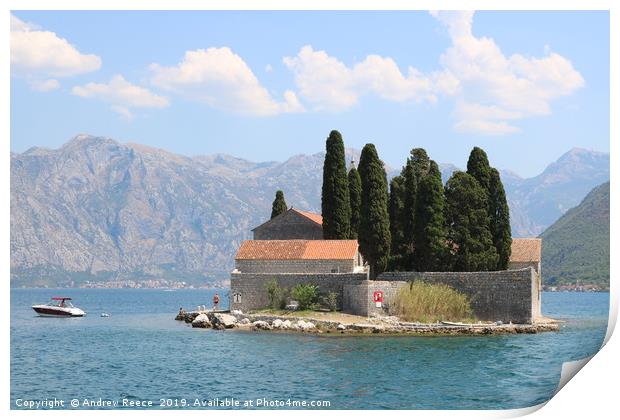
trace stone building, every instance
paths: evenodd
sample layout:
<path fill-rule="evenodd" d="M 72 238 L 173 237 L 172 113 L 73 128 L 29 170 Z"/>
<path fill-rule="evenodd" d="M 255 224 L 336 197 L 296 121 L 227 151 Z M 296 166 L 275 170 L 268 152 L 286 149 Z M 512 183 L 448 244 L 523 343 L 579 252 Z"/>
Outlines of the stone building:
<path fill-rule="evenodd" d="M 345 287 L 350 284 L 358 284 L 368 278 L 368 267 L 363 265 L 356 240 L 249 240 L 243 242 L 235 258 L 235 269 L 231 272 L 230 300 L 232 309 L 247 311 L 266 307 L 269 303 L 265 285 L 275 280 L 280 287 L 290 290 L 297 284 L 312 284 L 318 286 L 320 294 L 335 293 L 341 306 Z"/>
<path fill-rule="evenodd" d="M 289 240 L 245 240 L 239 249 L 235 258 L 235 273 L 343 273 L 364 272 L 363 262 L 358 249 L 358 244 L 356 240 L 302 240 L 293 239 Z"/>
<path fill-rule="evenodd" d="M 368 267 L 364 265 L 356 240 L 322 240 L 322 219 L 320 215 L 291 208 L 286 212 L 253 229 L 255 239 L 243 242 L 235 258 L 235 268 L 231 274 L 231 308 L 245 311 L 263 308 L 269 304 L 265 285 L 274 280 L 283 288 L 292 289 L 296 284 L 305 283 L 317 285 L 321 294 L 336 293 L 338 297 L 338 306 L 345 312 L 364 316 L 390 314 L 392 300 L 400 288 L 408 287 L 408 281 L 418 279 L 434 284 L 446 284 L 469 297 L 475 315 L 482 320 L 522 323 L 531 323 L 541 316 L 541 239 L 513 239 L 509 270 L 486 272 L 445 272 L 425 273 L 411 272 L 383 273 L 375 280 L 368 280 Z M 380 292 L 385 301 L 379 306 L 374 300 L 374 296 Z"/>
<path fill-rule="evenodd" d="M 508 269 L 516 270 L 530 267 L 534 269 L 534 278 L 536 290 L 534 294 L 534 305 L 538 307 L 539 314 L 540 310 L 542 295 L 542 274 L 541 270 L 542 252 L 542 238 L 513 238 L 511 248 L 511 255 L 509 260 Z"/>
<path fill-rule="evenodd" d="M 511 254 L 508 267 L 510 269 L 519 269 L 528 267 L 532 267 L 540 277 L 541 273 L 541 257 L 542 239 L 538 238 L 516 238 L 512 239 Z"/>
<path fill-rule="evenodd" d="M 262 224 L 252 230 L 254 240 L 275 240 L 298 239 L 319 240 L 323 239 L 322 224 L 322 216 L 318 214 L 299 210 L 291 207 L 289 210 Z"/>

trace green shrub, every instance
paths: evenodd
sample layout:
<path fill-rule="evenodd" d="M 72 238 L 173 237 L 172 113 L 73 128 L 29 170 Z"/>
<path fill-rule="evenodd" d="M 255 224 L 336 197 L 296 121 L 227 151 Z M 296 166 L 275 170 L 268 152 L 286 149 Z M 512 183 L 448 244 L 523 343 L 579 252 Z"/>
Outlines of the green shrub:
<path fill-rule="evenodd" d="M 292 298 L 298 302 L 299 306 L 299 310 L 303 310 L 310 309 L 315 305 L 318 297 L 318 286 L 310 284 L 298 284 L 293 287 L 291 294 Z"/>
<path fill-rule="evenodd" d="M 323 302 L 326 307 L 331 311 L 333 312 L 337 310 L 337 300 L 338 294 L 334 292 L 330 292 L 323 296 Z"/>
<path fill-rule="evenodd" d="M 439 284 L 429 284 L 418 280 L 409 283 L 409 287 L 404 287 L 398 290 L 391 304 L 391 311 L 405 321 L 428 323 L 439 321 L 472 321 L 474 318 L 468 297 L 448 286 Z"/>
<path fill-rule="evenodd" d="M 264 284 L 267 292 L 269 303 L 269 307 L 272 309 L 279 309 L 281 306 L 282 295 L 283 290 L 275 279 L 273 279 Z"/>

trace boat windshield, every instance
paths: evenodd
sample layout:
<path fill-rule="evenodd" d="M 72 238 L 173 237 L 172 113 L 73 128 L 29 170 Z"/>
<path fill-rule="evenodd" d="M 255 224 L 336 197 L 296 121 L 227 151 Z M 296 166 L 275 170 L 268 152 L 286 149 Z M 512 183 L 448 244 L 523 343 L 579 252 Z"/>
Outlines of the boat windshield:
<path fill-rule="evenodd" d="M 47 306 L 65 307 L 69 308 L 73 308 L 74 307 L 70 301 L 54 300 L 53 300 L 49 302 L 48 301 Z"/>

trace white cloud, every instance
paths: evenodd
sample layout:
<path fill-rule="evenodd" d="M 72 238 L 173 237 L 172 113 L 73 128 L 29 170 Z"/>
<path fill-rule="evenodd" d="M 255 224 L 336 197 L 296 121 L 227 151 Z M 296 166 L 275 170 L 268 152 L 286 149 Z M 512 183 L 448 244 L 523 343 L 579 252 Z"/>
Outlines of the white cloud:
<path fill-rule="evenodd" d="M 391 58 L 385 58 L 378 55 L 368 55 L 364 61 L 355 65 L 353 69 L 354 78 L 356 83 L 362 92 L 366 91 L 373 92 L 384 99 L 388 100 L 401 102 L 413 100 L 419 102 L 425 100 L 434 101 L 435 97 L 431 90 L 432 88 L 431 81 L 419 71 L 412 67 L 408 67 L 407 76 L 403 75 L 395 61 Z"/>
<path fill-rule="evenodd" d="M 305 111 L 305 109 L 298 99 L 296 94 L 291 90 L 286 90 L 283 95 L 284 99 L 284 103 L 281 103 L 279 106 L 282 112 L 292 113 L 301 112 Z"/>
<path fill-rule="evenodd" d="M 16 76 L 46 78 L 53 77 L 66 77 L 91 72 L 97 70 L 101 67 L 101 60 L 98 56 L 91 54 L 82 54 L 64 38 L 59 37 L 56 33 L 43 30 L 35 25 L 23 21 L 11 14 L 11 73 Z"/>
<path fill-rule="evenodd" d="M 39 26 L 29 22 L 25 22 L 21 20 L 12 14 L 10 16 L 10 22 L 11 32 L 18 31 L 24 31 L 39 30 L 40 28 Z"/>
<path fill-rule="evenodd" d="M 329 56 L 323 51 L 314 51 L 311 46 L 304 46 L 295 57 L 286 57 L 282 60 L 286 66 L 293 71 L 297 87 L 302 97 L 313 104 L 316 110 L 340 110 L 348 108 L 357 103 L 358 99 L 350 69 L 337 59 Z"/>
<path fill-rule="evenodd" d="M 129 108 L 163 108 L 169 105 L 168 99 L 162 96 L 155 94 L 143 87 L 132 84 L 124 79 L 122 75 L 116 75 L 107 83 L 91 83 L 81 86 L 76 86 L 72 88 L 72 93 L 77 96 L 88 98 L 96 98 L 111 104 L 114 111 L 129 119 L 133 118 Z"/>
<path fill-rule="evenodd" d="M 302 48 L 295 57 L 284 57 L 283 62 L 294 74 L 296 84 L 302 97 L 313 105 L 315 110 L 341 111 L 354 106 L 364 94 L 373 93 L 384 99 L 399 102 L 412 100 L 416 101 L 436 99 L 431 91 L 431 81 L 414 68 L 409 66 L 407 76 L 403 75 L 393 59 L 374 55 L 367 56 L 365 60 L 349 67 L 334 57 L 330 56 L 324 51 L 316 51 L 308 45 Z"/>
<path fill-rule="evenodd" d="M 120 115 L 124 118 L 129 121 L 133 119 L 133 115 L 132 113 L 127 107 L 119 105 L 112 105 L 111 108 L 112 110 Z"/>
<path fill-rule="evenodd" d="M 511 134 L 519 131 L 517 127 L 510 125 L 507 121 L 520 119 L 524 116 L 518 111 L 510 111 L 497 106 L 491 105 L 487 106 L 458 100 L 454 114 L 457 120 L 455 125 L 455 129 L 460 132 L 475 132 L 493 135 L 500 135 Z"/>
<path fill-rule="evenodd" d="M 46 92 L 58 89 L 60 85 L 59 81 L 55 79 L 49 79 L 45 80 L 29 80 L 29 84 L 32 90 L 40 92 Z"/>
<path fill-rule="evenodd" d="M 429 13 L 447 27 L 449 34 L 452 39 L 466 38 L 471 36 L 474 11 L 430 11 Z"/>
<path fill-rule="evenodd" d="M 547 115 L 551 112 L 550 102 L 559 97 L 569 95 L 584 85 L 584 81 L 580 73 L 575 70 L 569 60 L 552 51 L 545 45 L 545 56 L 541 58 L 531 58 L 518 53 L 506 57 L 493 39 L 485 37 L 476 38 L 472 32 L 473 12 L 430 12 L 436 18 L 447 28 L 452 44 L 440 59 L 441 69 L 434 73 L 435 87 L 438 92 L 456 98 L 456 108 L 454 114 L 456 118 L 455 128 L 459 131 L 494 135 L 507 134 L 518 131 L 518 127 L 513 123 L 523 118 Z"/>
<path fill-rule="evenodd" d="M 544 56 L 539 58 L 528 57 L 521 54 L 505 55 L 492 38 L 474 36 L 472 30 L 474 11 L 443 11 L 430 13 L 446 27 L 452 45 L 440 56 L 437 70 L 424 74 L 411 66 L 403 73 L 393 58 L 370 54 L 362 61 L 348 66 L 337 58 L 308 45 L 301 48 L 297 55 L 283 58 L 284 64 L 293 72 L 295 83 L 300 97 L 309 103 L 314 111 L 342 111 L 355 106 L 363 95 L 372 94 L 389 101 L 435 102 L 438 97 L 452 98 L 454 102 L 455 129 L 459 131 L 495 135 L 509 134 L 519 131 L 517 122 L 525 118 L 547 115 L 551 112 L 551 103 L 554 99 L 572 94 L 584 85 L 584 80 L 568 59 L 551 51 L 550 46 L 544 46 Z"/>
<path fill-rule="evenodd" d="M 285 112 L 300 112 L 304 110 L 293 91 L 284 92 L 283 101 L 275 100 L 260 83 L 252 71 L 242 58 L 226 47 L 203 50 L 186 51 L 182 61 L 175 66 L 165 67 L 154 63 L 150 67 L 152 74 L 151 82 L 157 87 L 209 105 L 214 108 L 242 114 L 264 116 L 273 115 Z"/>
<path fill-rule="evenodd" d="M 430 12 L 446 28 L 451 44 L 439 58 L 438 67 L 433 71 L 423 73 L 414 67 L 399 66 L 393 58 L 372 54 L 359 61 L 348 64 L 322 50 L 315 50 L 309 45 L 302 47 L 296 55 L 283 58 L 283 62 L 293 75 L 296 90 L 286 90 L 280 95 L 265 88 L 245 61 L 227 47 L 186 51 L 181 61 L 174 66 L 150 65 L 150 82 L 161 89 L 226 111 L 249 115 L 266 116 L 306 111 L 305 104 L 313 111 L 338 112 L 356 106 L 364 95 L 372 95 L 391 102 L 434 102 L 441 98 L 454 100 L 454 127 L 456 131 L 494 135 L 510 134 L 519 131 L 518 123 L 523 119 L 551 114 L 551 103 L 558 98 L 572 94 L 586 83 L 568 59 L 554 52 L 545 44 L 542 57 L 531 57 L 517 53 L 506 56 L 492 38 L 475 36 L 472 31 L 475 12 Z M 66 40 L 51 32 L 11 15 L 11 71 L 13 75 L 25 78 L 33 90 L 48 91 L 60 88 L 59 78 L 90 72 L 101 68 L 101 58 L 92 54 L 83 54 Z M 131 120 L 133 108 L 162 108 L 168 106 L 168 100 L 117 75 L 107 83 L 90 83 L 72 88 L 72 93 L 79 96 L 96 98 L 108 102 L 114 111 Z M 269 63 L 264 69 L 267 73 L 274 71 Z"/>
<path fill-rule="evenodd" d="M 494 121 L 487 119 L 478 119 L 474 120 L 462 119 L 455 123 L 454 128 L 457 132 L 475 133 L 500 136 L 514 133 L 519 131 L 518 128 L 503 121 Z"/>

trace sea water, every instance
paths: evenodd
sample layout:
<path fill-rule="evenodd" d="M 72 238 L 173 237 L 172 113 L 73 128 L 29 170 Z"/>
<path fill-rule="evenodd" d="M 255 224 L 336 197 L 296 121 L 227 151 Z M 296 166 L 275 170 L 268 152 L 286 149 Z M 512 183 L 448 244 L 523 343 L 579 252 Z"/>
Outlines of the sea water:
<path fill-rule="evenodd" d="M 209 305 L 216 291 L 203 289 L 173 291 L 137 289 L 12 289 L 11 294 L 11 409 L 112 408 L 150 409 L 161 408 L 305 408 L 358 409 L 501 409 L 526 407 L 544 402 L 552 397 L 559 381 L 562 362 L 586 358 L 599 350 L 606 332 L 609 304 L 609 293 L 543 293 L 543 315 L 564 321 L 559 332 L 516 335 L 439 337 L 318 335 L 197 329 L 173 319 L 181 306 L 191 311 L 198 305 Z M 71 296 L 75 305 L 87 311 L 87 317 L 66 319 L 38 317 L 31 308 L 31 304 L 44 303 L 56 295 Z M 54 405 L 54 401 L 63 401 L 63 406 Z M 99 317 L 103 311 L 111 317 Z M 217 291 L 224 298 L 227 291 Z"/>

